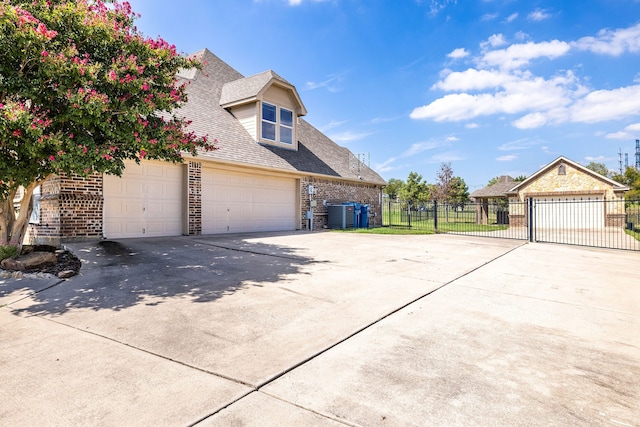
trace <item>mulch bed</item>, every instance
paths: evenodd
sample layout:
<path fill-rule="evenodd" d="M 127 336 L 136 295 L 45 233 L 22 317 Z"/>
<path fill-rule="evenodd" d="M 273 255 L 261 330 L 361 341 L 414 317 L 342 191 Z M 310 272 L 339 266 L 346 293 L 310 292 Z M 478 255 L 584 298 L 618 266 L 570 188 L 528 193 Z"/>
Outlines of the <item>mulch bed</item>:
<path fill-rule="evenodd" d="M 36 245 L 32 246 L 23 246 L 23 254 L 39 251 L 40 252 L 48 252 L 57 253 L 57 264 L 37 269 L 29 269 L 24 271 L 23 273 L 47 273 L 57 275 L 61 272 L 70 270 L 76 272 L 73 274 L 77 274 L 83 264 L 81 262 L 77 257 L 67 250 L 59 250 L 56 247 L 44 245 Z"/>

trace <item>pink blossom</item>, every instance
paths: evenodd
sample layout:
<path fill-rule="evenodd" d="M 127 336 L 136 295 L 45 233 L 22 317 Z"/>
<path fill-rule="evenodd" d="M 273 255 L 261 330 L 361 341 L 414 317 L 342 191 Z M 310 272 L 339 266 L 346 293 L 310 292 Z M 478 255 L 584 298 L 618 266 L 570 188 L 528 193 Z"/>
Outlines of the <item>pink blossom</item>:
<path fill-rule="evenodd" d="M 22 130 L 20 129 L 16 129 L 15 131 L 14 129 L 13 136 L 17 137 L 21 137 L 22 135 Z"/>
<path fill-rule="evenodd" d="M 117 76 L 114 70 L 110 70 L 108 74 L 108 76 L 109 80 L 114 81 L 117 79 Z"/>
<path fill-rule="evenodd" d="M 139 155 L 139 156 L 141 159 L 145 157 L 147 153 L 145 150 L 140 150 Z"/>
<path fill-rule="evenodd" d="M 51 155 L 49 156 L 49 160 L 53 162 L 54 160 L 55 162 L 55 156 Z"/>
<path fill-rule="evenodd" d="M 41 56 L 46 57 L 50 56 L 49 55 L 49 53 L 45 50 L 44 49 L 41 53 Z"/>
<path fill-rule="evenodd" d="M 145 83 L 147 82 L 143 83 L 142 88 L 142 90 L 146 91 L 149 90 L 149 87 L 147 83 Z"/>

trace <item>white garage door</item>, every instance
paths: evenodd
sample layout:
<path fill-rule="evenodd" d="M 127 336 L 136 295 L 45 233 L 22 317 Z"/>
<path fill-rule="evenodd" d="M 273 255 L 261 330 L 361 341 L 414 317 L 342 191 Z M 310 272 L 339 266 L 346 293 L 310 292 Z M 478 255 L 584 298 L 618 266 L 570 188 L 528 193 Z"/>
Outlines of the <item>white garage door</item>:
<path fill-rule="evenodd" d="M 283 231 L 296 229 L 296 179 L 257 175 L 214 169 L 202 169 L 202 233 L 209 234 L 266 231 Z"/>
<path fill-rule="evenodd" d="M 104 206 L 103 232 L 106 238 L 150 237 L 155 236 L 172 236 L 181 235 L 183 230 L 183 166 L 164 162 L 154 162 L 148 161 L 138 165 L 134 162 L 126 162 L 126 167 L 121 177 L 105 175 L 103 180 Z"/>
<path fill-rule="evenodd" d="M 605 226 L 604 215 L 605 208 L 603 198 L 590 196 L 572 196 L 570 197 L 546 197 L 534 198 L 535 213 L 535 226 L 538 228 L 561 229 L 601 229 Z"/>

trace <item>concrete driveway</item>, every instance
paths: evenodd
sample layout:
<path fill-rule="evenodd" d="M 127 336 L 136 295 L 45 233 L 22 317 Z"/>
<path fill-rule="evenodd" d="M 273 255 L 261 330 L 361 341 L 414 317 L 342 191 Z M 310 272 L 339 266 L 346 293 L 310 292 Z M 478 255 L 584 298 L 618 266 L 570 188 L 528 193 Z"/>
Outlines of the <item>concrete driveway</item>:
<path fill-rule="evenodd" d="M 253 425 L 400 426 L 423 425 L 640 425 L 640 253 L 449 235 L 393 236 L 317 232 L 167 238 L 69 245 L 84 262 L 80 275 L 65 281 L 51 278 L 0 278 L 0 421 L 6 425 Z"/>

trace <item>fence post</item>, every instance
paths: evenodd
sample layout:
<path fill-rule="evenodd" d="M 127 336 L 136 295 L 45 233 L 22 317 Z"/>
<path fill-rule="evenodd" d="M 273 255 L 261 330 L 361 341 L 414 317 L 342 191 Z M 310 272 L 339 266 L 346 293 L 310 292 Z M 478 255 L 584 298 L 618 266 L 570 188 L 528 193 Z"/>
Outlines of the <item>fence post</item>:
<path fill-rule="evenodd" d="M 434 215 L 434 231 L 437 232 L 438 230 L 438 206 L 437 199 L 434 199 L 433 203 Z"/>
<path fill-rule="evenodd" d="M 411 228 L 411 201 L 408 201 L 407 204 L 407 214 L 408 228 Z"/>
<path fill-rule="evenodd" d="M 534 235 L 533 231 L 534 227 L 534 216 L 533 201 L 533 197 L 529 197 L 528 202 L 529 218 L 529 222 L 528 226 L 529 230 L 529 242 L 534 242 Z"/>

